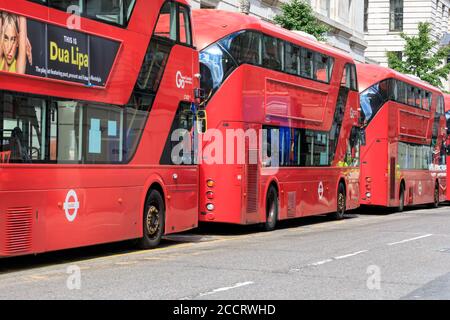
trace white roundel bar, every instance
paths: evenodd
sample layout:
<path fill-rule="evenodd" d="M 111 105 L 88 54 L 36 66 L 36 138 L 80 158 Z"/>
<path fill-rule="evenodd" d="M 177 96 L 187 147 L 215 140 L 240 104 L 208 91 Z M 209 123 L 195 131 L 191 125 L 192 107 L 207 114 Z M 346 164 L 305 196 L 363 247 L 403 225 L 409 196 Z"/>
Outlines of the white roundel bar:
<path fill-rule="evenodd" d="M 320 201 L 323 197 L 324 193 L 324 188 L 323 183 L 324 182 L 320 181 L 318 187 L 318 194 Z"/>

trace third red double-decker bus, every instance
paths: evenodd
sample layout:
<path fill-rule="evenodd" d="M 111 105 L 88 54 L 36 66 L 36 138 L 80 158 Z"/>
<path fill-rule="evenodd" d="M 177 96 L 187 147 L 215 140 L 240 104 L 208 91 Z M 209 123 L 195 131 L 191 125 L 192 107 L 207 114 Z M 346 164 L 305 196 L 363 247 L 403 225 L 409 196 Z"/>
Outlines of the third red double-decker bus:
<path fill-rule="evenodd" d="M 186 230 L 198 226 L 198 168 L 193 165 L 175 165 L 171 156 L 172 142 L 171 135 L 177 128 L 192 132 L 195 109 L 194 89 L 198 81 L 198 54 L 193 45 L 188 1 L 140 0 L 78 0 L 72 1 L 34 0 L 0 0 L 0 170 L 0 257 L 42 252 L 136 238 L 141 238 L 141 246 L 147 248 L 157 245 L 162 235 Z"/>
<path fill-rule="evenodd" d="M 253 17 L 231 12 L 208 10 L 193 10 L 193 19 L 196 29 L 195 36 L 200 54 L 202 87 L 207 95 L 208 134 L 204 137 L 200 167 L 200 220 L 238 224 L 254 224 L 263 223 L 267 230 L 273 229 L 278 220 L 311 215 L 332 213 L 336 218 L 342 218 L 345 210 L 357 207 L 359 202 L 359 96 L 357 88 L 356 69 L 351 57 L 317 41 L 281 28 Z M 220 147 L 225 151 L 219 155 Z"/>
<path fill-rule="evenodd" d="M 357 69 L 361 95 L 360 99 L 364 120 L 366 143 L 361 149 L 361 204 L 394 207 L 402 211 L 405 205 L 426 204 L 430 203 L 437 207 L 440 201 L 445 201 L 446 177 L 444 98 L 440 90 L 412 76 L 407 76 L 390 69 L 375 65 L 358 64 Z"/>
<path fill-rule="evenodd" d="M 447 133 L 446 144 L 447 159 L 447 163 L 449 162 L 450 148 L 450 94 L 444 94 L 445 112 Z M 446 192 L 447 194 L 447 201 L 450 200 L 450 190 L 447 186 Z M 447 170 L 447 177 L 448 175 L 449 177 L 448 172 Z M 448 170 L 448 166 L 447 169 Z"/>

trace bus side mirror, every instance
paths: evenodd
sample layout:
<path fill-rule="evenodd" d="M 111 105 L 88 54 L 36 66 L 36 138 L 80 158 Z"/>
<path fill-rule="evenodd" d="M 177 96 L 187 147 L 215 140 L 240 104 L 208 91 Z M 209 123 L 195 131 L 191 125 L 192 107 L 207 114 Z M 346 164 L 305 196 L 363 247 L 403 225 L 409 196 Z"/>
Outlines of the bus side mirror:
<path fill-rule="evenodd" d="M 360 141 L 362 146 L 365 146 L 366 144 L 366 132 L 365 128 L 360 128 Z"/>
<path fill-rule="evenodd" d="M 206 93 L 204 89 L 200 88 L 195 88 L 194 91 L 194 95 L 195 99 L 198 99 L 203 102 L 206 98 Z"/>

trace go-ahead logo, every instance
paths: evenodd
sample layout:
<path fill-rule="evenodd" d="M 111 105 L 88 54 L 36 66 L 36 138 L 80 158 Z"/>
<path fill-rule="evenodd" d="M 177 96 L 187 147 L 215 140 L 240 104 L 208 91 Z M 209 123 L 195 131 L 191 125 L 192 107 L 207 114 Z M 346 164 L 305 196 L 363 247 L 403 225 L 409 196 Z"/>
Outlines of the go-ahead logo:
<path fill-rule="evenodd" d="M 73 222 L 75 219 L 77 215 L 80 205 L 77 194 L 75 190 L 71 190 L 67 193 L 63 207 L 66 217 L 69 222 Z"/>
<path fill-rule="evenodd" d="M 192 79 L 191 77 L 183 76 L 181 72 L 179 71 L 177 71 L 176 76 L 176 84 L 177 88 L 182 89 L 184 89 L 186 85 L 187 84 L 192 85 Z"/>

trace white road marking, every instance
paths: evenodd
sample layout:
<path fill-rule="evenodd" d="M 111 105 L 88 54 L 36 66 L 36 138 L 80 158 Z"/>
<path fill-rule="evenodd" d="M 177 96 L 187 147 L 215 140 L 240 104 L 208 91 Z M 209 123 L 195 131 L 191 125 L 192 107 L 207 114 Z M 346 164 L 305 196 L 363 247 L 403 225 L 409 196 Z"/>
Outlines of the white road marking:
<path fill-rule="evenodd" d="M 254 282 L 248 281 L 246 282 L 238 283 L 232 286 L 215 289 L 211 291 L 199 294 L 198 297 L 202 297 L 204 296 L 226 291 L 254 284 Z"/>
<path fill-rule="evenodd" d="M 402 244 L 408 242 L 417 240 L 429 237 L 433 235 L 434 234 L 425 234 L 427 235 L 423 235 L 418 237 L 407 239 L 401 241 L 390 243 L 387 245 L 390 246 L 400 244 Z"/>
<path fill-rule="evenodd" d="M 355 256 L 363 253 L 368 252 L 368 250 L 363 250 L 361 251 L 360 251 L 349 254 L 336 257 L 334 259 L 338 260 L 347 258 Z"/>
<path fill-rule="evenodd" d="M 360 251 L 344 255 L 331 258 L 312 263 L 307 266 L 318 266 L 323 265 L 327 263 L 355 256 L 369 251 L 367 250 L 362 250 Z M 298 271 L 301 269 L 291 269 L 292 272 Z"/>
<path fill-rule="evenodd" d="M 325 259 L 327 260 L 323 260 L 315 263 L 310 264 L 310 266 L 317 266 L 325 264 L 333 261 L 333 259 Z"/>

